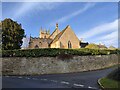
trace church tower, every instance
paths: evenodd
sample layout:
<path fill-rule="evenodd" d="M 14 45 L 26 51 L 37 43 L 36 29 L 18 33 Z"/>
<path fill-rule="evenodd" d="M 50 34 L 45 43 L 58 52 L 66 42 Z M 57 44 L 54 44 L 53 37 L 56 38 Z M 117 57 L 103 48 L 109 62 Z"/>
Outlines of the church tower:
<path fill-rule="evenodd" d="M 39 38 L 48 38 L 50 35 L 50 30 L 42 29 L 42 26 L 40 30 Z"/>

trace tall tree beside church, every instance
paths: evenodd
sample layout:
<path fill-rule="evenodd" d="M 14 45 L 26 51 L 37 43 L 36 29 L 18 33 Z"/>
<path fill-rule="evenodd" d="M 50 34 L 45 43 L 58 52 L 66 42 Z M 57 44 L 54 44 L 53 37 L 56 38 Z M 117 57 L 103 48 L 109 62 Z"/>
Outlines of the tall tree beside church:
<path fill-rule="evenodd" d="M 21 46 L 23 42 L 22 40 L 24 36 L 24 28 L 23 30 L 21 24 L 18 24 L 17 22 L 10 19 L 6 19 L 2 21 L 2 49 L 7 50 L 20 49 Z"/>
<path fill-rule="evenodd" d="M 0 20 L 0 51 L 2 48 L 2 33 L 1 35 L 2 31 L 2 24 Z"/>

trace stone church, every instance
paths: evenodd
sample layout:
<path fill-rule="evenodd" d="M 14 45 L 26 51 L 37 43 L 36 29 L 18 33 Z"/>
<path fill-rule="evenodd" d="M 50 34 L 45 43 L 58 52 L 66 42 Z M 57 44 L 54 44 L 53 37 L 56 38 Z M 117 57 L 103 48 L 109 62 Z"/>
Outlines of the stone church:
<path fill-rule="evenodd" d="M 62 48 L 66 49 L 70 48 L 74 49 L 76 48 L 80 48 L 80 41 L 73 31 L 69 25 L 63 30 L 61 32 L 58 27 L 58 24 L 56 24 L 56 27 L 53 33 L 51 35 L 49 31 L 50 30 L 46 31 L 41 29 L 40 32 L 39 38 L 36 38 L 30 37 L 29 47 L 30 49 L 39 48 Z"/>

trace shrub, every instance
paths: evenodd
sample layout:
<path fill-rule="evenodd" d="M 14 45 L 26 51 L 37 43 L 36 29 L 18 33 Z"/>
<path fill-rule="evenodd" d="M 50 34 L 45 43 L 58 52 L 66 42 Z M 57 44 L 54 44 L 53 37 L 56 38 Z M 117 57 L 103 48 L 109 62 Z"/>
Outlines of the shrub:
<path fill-rule="evenodd" d="M 48 57 L 46 56 L 54 57 L 62 54 L 63 56 L 63 54 L 72 55 L 101 55 L 116 54 L 120 54 L 120 50 L 107 50 L 93 49 L 84 48 L 78 49 L 63 49 L 49 48 L 46 48 L 42 49 L 33 49 L 19 50 L 3 50 L 2 52 L 2 56 L 5 57 L 39 57 L 43 56 Z"/>
<path fill-rule="evenodd" d="M 95 44 L 89 44 L 84 48 L 95 49 L 99 49 L 99 47 Z"/>

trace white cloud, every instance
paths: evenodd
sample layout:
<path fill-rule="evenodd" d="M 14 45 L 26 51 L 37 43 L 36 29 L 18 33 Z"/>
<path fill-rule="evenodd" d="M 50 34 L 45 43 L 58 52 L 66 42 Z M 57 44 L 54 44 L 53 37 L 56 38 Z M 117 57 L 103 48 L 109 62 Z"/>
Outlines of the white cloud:
<path fill-rule="evenodd" d="M 80 10 L 74 12 L 69 15 L 65 16 L 62 17 L 57 20 L 53 21 L 50 25 L 54 25 L 56 22 L 61 23 L 62 23 L 72 18 L 73 17 L 74 17 L 82 13 L 95 6 L 95 3 L 89 3 L 85 4 L 85 5 L 82 9 L 78 9 Z"/>
<path fill-rule="evenodd" d="M 30 2 L 25 2 L 20 6 L 22 7 L 18 8 L 16 12 L 17 12 L 14 16 L 14 18 L 17 18 L 26 14 L 26 15 L 29 14 L 30 11 L 34 11 L 37 10 L 35 11 L 46 10 L 50 10 L 54 8 L 59 5 L 61 4 L 59 4 L 50 2 L 48 3 L 44 3 Z"/>
<path fill-rule="evenodd" d="M 2 0 L 2 2 L 68 2 L 68 0 L 7 0 Z M 69 1 L 73 1 L 71 0 L 69 0 Z"/>
<path fill-rule="evenodd" d="M 96 43 L 100 43 L 101 42 L 108 46 L 112 45 L 118 47 L 118 31 L 115 31 L 111 33 L 103 36 L 101 36 L 97 38 L 96 38 L 95 42 L 96 40 Z"/>
<path fill-rule="evenodd" d="M 94 37 L 94 36 L 108 32 L 118 30 L 118 19 L 112 22 L 103 24 L 95 27 L 82 34 L 80 37 L 86 39 Z"/>
<path fill-rule="evenodd" d="M 33 8 L 35 6 L 36 6 L 37 3 L 23 3 L 20 8 L 16 9 L 19 10 L 15 12 L 17 12 L 14 16 L 14 18 L 17 18 L 21 16 L 22 15 L 23 15 Z"/>
<path fill-rule="evenodd" d="M 3 2 L 119 2 L 119 0 L 0 0 Z"/>
<path fill-rule="evenodd" d="M 97 38 L 96 39 L 100 41 L 101 40 L 109 40 L 115 38 L 113 39 L 118 39 L 118 31 L 115 31 L 111 33 L 103 36 L 101 36 Z"/>
<path fill-rule="evenodd" d="M 2 19 L 2 3 L 0 3 L 0 22 Z"/>
<path fill-rule="evenodd" d="M 118 19 L 112 22 L 103 24 L 95 27 L 82 34 L 81 35 L 80 37 L 84 38 L 85 40 L 89 40 L 91 42 L 98 43 L 96 44 L 102 43 L 109 47 L 111 45 L 116 46 L 114 47 L 118 47 Z M 100 37 L 97 36 L 98 34 L 99 36 Z M 110 34 L 105 34 L 108 33 Z M 92 38 L 95 37 L 97 38 Z M 101 35 L 102 34 L 104 35 Z"/>
<path fill-rule="evenodd" d="M 22 48 L 26 49 L 24 48 L 28 48 L 29 44 L 29 40 L 31 39 L 27 37 L 22 39 L 23 43 L 21 47 Z"/>
<path fill-rule="evenodd" d="M 117 47 L 118 47 L 118 39 L 116 38 L 113 38 L 109 39 L 101 40 L 99 43 L 99 41 L 95 43 L 99 44 L 101 42 L 107 46 L 108 47 L 112 45 L 112 46 Z"/>

